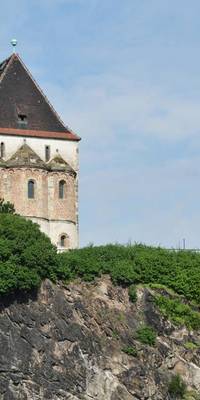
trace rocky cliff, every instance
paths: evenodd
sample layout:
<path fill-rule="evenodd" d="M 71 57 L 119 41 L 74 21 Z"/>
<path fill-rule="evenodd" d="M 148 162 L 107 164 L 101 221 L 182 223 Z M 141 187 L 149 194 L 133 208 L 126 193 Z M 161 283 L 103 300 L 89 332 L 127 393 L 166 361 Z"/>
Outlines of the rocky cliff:
<path fill-rule="evenodd" d="M 36 297 L 25 299 L 18 299 L 1 302 L 0 323 L 0 400 L 27 400 L 76 400 L 80 399 L 89 400 L 140 400 L 144 399 L 161 400 L 168 399 L 168 385 L 173 374 L 180 374 L 187 385 L 188 390 L 194 391 L 186 398 L 195 400 L 200 392 L 200 347 L 189 349 L 184 345 L 193 341 L 200 342 L 200 333 L 189 332 L 186 328 L 178 329 L 160 315 L 152 300 L 153 294 L 152 290 L 145 288 L 138 288 L 138 300 L 134 305 L 130 302 L 127 290 L 122 288 L 113 286 L 108 277 L 104 277 L 92 283 L 77 282 L 64 287 L 52 284 L 49 280 L 45 281 Z M 154 346 L 143 345 L 137 338 L 135 334 L 139 326 L 144 323 L 154 327 L 157 334 L 156 342 Z M 135 348 L 135 354 L 128 355 L 126 349 Z"/>

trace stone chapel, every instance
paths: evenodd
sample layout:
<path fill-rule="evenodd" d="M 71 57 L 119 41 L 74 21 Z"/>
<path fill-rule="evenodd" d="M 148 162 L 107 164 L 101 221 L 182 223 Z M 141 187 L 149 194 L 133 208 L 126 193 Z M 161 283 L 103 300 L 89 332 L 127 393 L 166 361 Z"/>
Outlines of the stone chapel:
<path fill-rule="evenodd" d="M 39 224 L 42 231 L 49 236 L 53 244 L 57 246 L 58 251 L 78 247 L 78 146 L 80 138 L 65 126 L 22 61 L 18 54 L 13 54 L 0 64 L 0 197 L 14 204 L 17 213 Z"/>

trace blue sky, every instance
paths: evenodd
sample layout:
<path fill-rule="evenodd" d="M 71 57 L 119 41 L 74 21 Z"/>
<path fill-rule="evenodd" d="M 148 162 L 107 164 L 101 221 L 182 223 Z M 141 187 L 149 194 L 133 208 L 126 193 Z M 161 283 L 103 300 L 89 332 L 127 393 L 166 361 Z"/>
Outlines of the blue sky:
<path fill-rule="evenodd" d="M 11 53 L 9 42 L 12 37 L 19 39 L 18 52 L 67 125 L 82 137 L 80 148 L 80 244 L 135 241 L 176 248 L 184 237 L 188 247 L 200 247 L 200 30 L 199 26 L 200 0 L 169 0 L 165 2 L 157 0 L 8 0 L 1 5 L 0 44 L 0 56 L 2 60 Z"/>

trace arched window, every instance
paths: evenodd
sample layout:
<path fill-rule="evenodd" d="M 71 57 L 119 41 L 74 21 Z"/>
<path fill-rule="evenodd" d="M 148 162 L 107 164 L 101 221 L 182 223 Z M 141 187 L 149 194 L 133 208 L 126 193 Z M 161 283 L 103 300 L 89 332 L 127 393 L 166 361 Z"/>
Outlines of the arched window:
<path fill-rule="evenodd" d="M 5 146 L 4 142 L 1 142 L 0 151 L 0 156 L 2 159 L 5 155 Z"/>
<path fill-rule="evenodd" d="M 28 198 L 30 199 L 34 199 L 35 195 L 35 182 L 33 180 L 29 180 L 28 183 Z"/>
<path fill-rule="evenodd" d="M 47 161 L 48 162 L 50 158 L 50 146 L 45 146 L 45 161 Z"/>
<path fill-rule="evenodd" d="M 59 197 L 60 199 L 64 199 L 66 196 L 66 182 L 63 180 L 62 179 L 59 183 Z"/>
<path fill-rule="evenodd" d="M 68 247 L 67 246 L 67 235 L 63 234 L 62 236 L 61 234 L 60 241 L 60 246 L 64 248 Z"/>

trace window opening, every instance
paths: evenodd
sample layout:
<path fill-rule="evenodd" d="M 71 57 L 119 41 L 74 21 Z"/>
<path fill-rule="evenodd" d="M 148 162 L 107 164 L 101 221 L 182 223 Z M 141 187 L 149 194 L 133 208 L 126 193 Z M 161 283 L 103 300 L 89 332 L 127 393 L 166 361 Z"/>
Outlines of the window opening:
<path fill-rule="evenodd" d="M 34 199 L 35 195 L 35 184 L 33 180 L 29 180 L 28 183 L 28 198 L 30 199 Z"/>
<path fill-rule="evenodd" d="M 60 199 L 64 199 L 66 196 L 66 182 L 63 180 L 62 179 L 59 183 L 59 197 Z"/>
<path fill-rule="evenodd" d="M 45 160 L 48 161 L 49 161 L 50 157 L 50 146 L 45 146 Z"/>
<path fill-rule="evenodd" d="M 62 235 L 60 239 L 60 243 L 61 247 L 66 247 L 67 243 L 67 239 L 66 235 Z"/>
<path fill-rule="evenodd" d="M 1 142 L 0 151 L 0 155 L 2 159 L 5 155 L 5 146 L 4 142 Z"/>
<path fill-rule="evenodd" d="M 25 114 L 20 113 L 19 115 L 18 113 L 18 121 L 20 124 L 21 125 L 27 125 L 27 121 L 28 123 L 27 119 L 27 115 Z"/>

